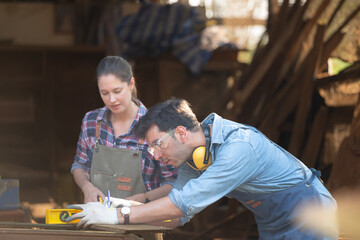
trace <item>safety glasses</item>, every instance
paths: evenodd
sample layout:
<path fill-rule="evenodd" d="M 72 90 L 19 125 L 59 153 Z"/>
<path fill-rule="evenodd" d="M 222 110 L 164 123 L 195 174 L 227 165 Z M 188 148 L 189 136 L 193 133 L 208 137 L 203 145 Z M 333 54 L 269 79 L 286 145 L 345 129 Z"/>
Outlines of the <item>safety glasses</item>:
<path fill-rule="evenodd" d="M 170 137 L 174 136 L 174 134 L 176 130 L 176 128 L 172 129 L 167 132 L 162 136 L 158 139 L 156 140 L 148 146 L 148 149 L 147 149 L 150 154 L 154 155 L 155 148 L 157 148 L 159 151 L 160 149 L 162 150 L 166 149 L 170 140 L 169 136 Z"/>

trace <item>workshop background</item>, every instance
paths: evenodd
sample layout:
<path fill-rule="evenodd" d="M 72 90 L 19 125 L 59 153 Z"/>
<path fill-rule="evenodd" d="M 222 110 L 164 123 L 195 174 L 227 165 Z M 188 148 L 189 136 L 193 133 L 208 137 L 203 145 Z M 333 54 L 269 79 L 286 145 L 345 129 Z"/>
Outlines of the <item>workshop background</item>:
<path fill-rule="evenodd" d="M 188 99 L 200 121 L 212 111 L 233 120 L 255 126 L 310 167 L 314 167 L 323 172 L 323 179 L 332 193 L 344 187 L 356 188 L 359 184 L 360 166 L 360 2 L 353 0 L 187 0 L 119 1 L 75 0 L 42 1 L 0 0 L 0 139 L 0 221 L 44 223 L 45 209 L 63 207 L 70 203 L 82 203 L 82 194 L 75 184 L 69 169 L 73 161 L 82 118 L 87 111 L 103 106 L 96 85 L 95 70 L 99 61 L 106 55 L 121 55 L 132 63 L 140 100 L 148 107 L 172 96 Z M 224 198 L 209 207 L 184 226 L 167 233 L 165 239 L 257 239 L 256 226 L 251 214 L 234 201 Z M 16 191 L 10 199 L 5 191 Z M 4 210 L 18 210 L 10 214 Z"/>

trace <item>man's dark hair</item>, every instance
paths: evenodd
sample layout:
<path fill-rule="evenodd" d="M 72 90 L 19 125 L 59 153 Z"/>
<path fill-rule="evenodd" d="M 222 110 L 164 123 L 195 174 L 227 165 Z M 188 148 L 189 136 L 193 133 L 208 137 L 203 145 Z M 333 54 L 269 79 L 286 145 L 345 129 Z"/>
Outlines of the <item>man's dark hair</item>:
<path fill-rule="evenodd" d="M 148 112 L 138 121 L 134 127 L 133 131 L 135 135 L 139 137 L 144 138 L 148 130 L 154 125 L 158 126 L 159 130 L 163 132 L 166 132 L 178 126 L 184 126 L 187 130 L 192 131 L 196 131 L 200 129 L 200 124 L 197 119 L 196 116 L 191 109 L 189 104 L 186 100 L 174 98 L 170 99 L 157 104 L 150 108 Z"/>

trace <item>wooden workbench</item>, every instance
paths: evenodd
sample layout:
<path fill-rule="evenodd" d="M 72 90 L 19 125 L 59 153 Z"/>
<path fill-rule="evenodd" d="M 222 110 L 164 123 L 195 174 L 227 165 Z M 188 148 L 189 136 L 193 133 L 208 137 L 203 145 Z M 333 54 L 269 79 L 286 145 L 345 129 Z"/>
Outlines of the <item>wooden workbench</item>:
<path fill-rule="evenodd" d="M 115 240 L 137 240 L 141 239 L 158 240 L 162 239 L 162 234 L 172 229 L 158 226 L 142 225 L 91 225 L 89 229 L 83 230 L 77 230 L 75 225 L 66 224 L 62 225 L 52 224 L 41 224 L 0 222 L 0 239 L 15 240 L 21 240 L 26 238 L 28 240 L 90 240 L 98 239 Z"/>

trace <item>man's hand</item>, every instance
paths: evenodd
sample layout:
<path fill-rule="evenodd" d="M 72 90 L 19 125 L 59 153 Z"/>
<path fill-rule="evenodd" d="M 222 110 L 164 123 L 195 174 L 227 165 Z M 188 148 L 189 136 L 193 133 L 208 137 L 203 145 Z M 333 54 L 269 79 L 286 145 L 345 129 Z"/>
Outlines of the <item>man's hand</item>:
<path fill-rule="evenodd" d="M 66 223 L 76 219 L 81 219 L 77 225 L 77 228 L 85 228 L 92 224 L 119 224 L 119 221 L 117 212 L 116 208 L 108 208 L 99 202 L 90 202 L 86 204 L 79 204 L 69 205 L 65 207 L 67 208 L 83 210 L 80 212 L 72 215 L 65 219 Z"/>
<path fill-rule="evenodd" d="M 110 201 L 110 207 L 113 208 L 120 208 L 125 206 L 129 207 L 132 206 L 141 205 L 142 203 L 135 201 L 131 200 L 127 200 L 119 198 L 110 197 L 110 199 L 109 200 L 106 196 L 103 204 L 105 205 L 103 206 L 108 206 L 108 202 Z"/>

